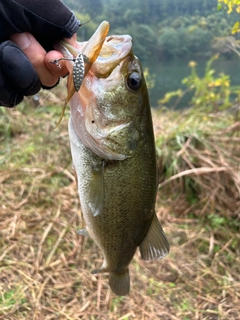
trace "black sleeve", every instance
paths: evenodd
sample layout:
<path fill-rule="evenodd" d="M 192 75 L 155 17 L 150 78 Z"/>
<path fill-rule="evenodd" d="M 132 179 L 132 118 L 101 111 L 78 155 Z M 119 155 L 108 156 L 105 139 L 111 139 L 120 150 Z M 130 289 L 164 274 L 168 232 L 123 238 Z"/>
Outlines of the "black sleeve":
<path fill-rule="evenodd" d="M 64 38 L 69 38 L 76 32 L 80 25 L 80 23 L 76 18 L 72 11 L 71 11 L 59 0 L 0 0 L 0 22 L 1 26 L 0 31 L 0 42 L 10 39 L 8 37 L 14 33 L 29 31 L 36 38 L 47 51 L 53 48 L 52 43 L 57 40 Z"/>
<path fill-rule="evenodd" d="M 13 33 L 30 32 L 44 48 L 47 51 L 52 50 L 54 42 L 63 38 L 70 38 L 77 30 L 81 24 L 76 18 L 73 12 L 68 9 L 60 0 L 0 0 L 0 106 L 12 107 L 18 104 L 23 100 L 24 96 L 32 95 L 38 92 L 42 88 L 37 74 L 31 63 L 25 55 L 9 38 Z"/>
<path fill-rule="evenodd" d="M 27 96 L 36 94 L 41 88 L 41 84 L 38 77 L 37 73 L 28 59 L 25 55 L 13 42 L 9 41 L 4 41 L 0 46 L 0 105 L 12 107 L 18 104 L 23 100 L 23 96 Z"/>

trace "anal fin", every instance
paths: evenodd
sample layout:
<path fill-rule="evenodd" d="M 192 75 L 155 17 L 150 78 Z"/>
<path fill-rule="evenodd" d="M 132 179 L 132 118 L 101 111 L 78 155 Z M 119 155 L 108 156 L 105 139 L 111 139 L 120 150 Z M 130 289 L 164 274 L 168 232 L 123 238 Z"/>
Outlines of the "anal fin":
<path fill-rule="evenodd" d="M 141 259 L 146 260 L 158 260 L 163 258 L 169 253 L 170 247 L 168 241 L 164 232 L 156 215 L 155 213 L 151 224 L 147 233 L 140 246 Z"/>

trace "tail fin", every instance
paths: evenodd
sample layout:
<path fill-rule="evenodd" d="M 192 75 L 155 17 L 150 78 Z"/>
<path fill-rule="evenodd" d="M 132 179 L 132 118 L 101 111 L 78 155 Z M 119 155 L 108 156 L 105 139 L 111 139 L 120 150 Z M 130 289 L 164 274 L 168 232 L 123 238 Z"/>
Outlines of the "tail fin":
<path fill-rule="evenodd" d="M 130 288 L 130 284 L 129 269 L 126 269 L 126 271 L 122 273 L 112 272 L 110 272 L 109 280 L 109 284 L 112 290 L 116 295 L 123 296 L 129 294 Z"/>

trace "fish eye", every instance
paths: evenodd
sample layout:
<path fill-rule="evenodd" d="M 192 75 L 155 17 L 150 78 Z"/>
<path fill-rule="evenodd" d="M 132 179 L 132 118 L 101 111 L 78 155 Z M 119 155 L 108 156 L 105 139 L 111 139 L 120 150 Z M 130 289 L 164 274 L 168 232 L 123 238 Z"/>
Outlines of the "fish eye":
<path fill-rule="evenodd" d="M 140 75 L 136 72 L 134 72 L 130 74 L 127 79 L 127 83 L 128 87 L 132 90 L 138 90 L 141 86 L 142 83 Z"/>

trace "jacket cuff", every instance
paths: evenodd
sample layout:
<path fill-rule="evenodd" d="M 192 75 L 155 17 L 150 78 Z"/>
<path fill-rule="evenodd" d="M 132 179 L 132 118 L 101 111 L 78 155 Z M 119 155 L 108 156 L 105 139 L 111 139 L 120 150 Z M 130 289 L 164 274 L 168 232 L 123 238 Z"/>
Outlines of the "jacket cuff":
<path fill-rule="evenodd" d="M 76 32 L 81 25 L 81 23 L 76 17 L 72 11 L 72 15 L 68 22 L 65 26 L 67 33 L 68 33 L 66 37 L 69 38 L 71 38 L 74 33 L 76 33 Z"/>

